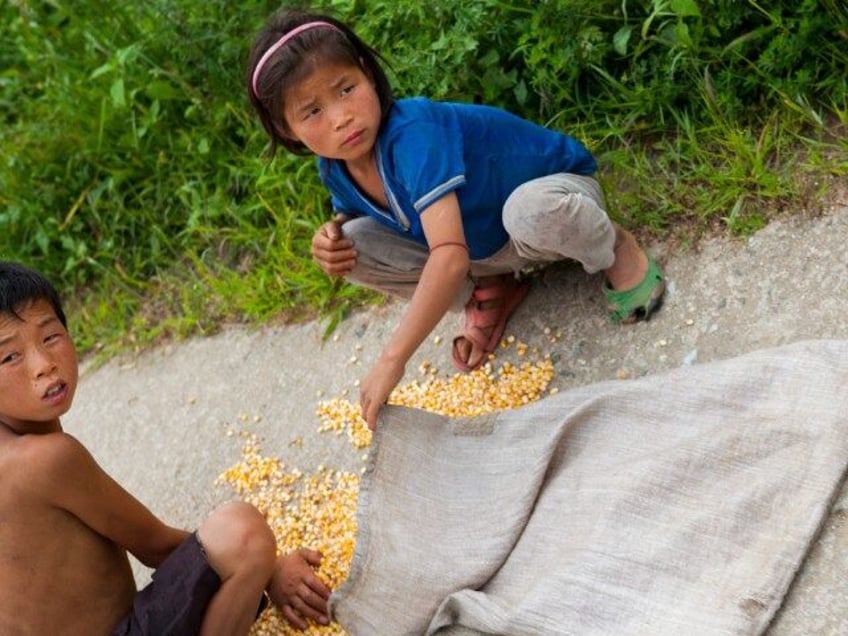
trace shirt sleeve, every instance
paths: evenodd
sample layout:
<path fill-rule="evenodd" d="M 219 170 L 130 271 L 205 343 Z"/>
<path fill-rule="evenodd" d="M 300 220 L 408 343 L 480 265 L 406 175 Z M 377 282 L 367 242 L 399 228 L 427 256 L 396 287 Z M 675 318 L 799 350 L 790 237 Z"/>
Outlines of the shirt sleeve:
<path fill-rule="evenodd" d="M 393 172 L 408 196 L 416 212 L 420 213 L 446 194 L 464 185 L 466 180 L 466 172 L 463 154 L 462 136 L 457 123 L 449 118 L 442 118 L 442 121 L 420 121 L 412 122 L 397 132 L 397 138 L 391 146 L 392 152 Z"/>

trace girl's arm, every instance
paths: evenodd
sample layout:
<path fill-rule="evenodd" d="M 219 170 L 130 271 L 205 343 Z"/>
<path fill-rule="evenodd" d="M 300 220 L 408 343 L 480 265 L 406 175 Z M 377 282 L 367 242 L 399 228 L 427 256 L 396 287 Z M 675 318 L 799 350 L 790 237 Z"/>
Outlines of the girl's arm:
<path fill-rule="evenodd" d="M 420 216 L 426 238 L 432 250 L 423 271 L 406 313 L 383 349 L 380 356 L 360 386 L 360 404 L 362 415 L 371 430 L 375 429 L 378 412 L 404 374 L 406 363 L 447 312 L 468 275 L 470 264 L 457 197 L 454 193 L 449 193 L 429 206 Z"/>
<path fill-rule="evenodd" d="M 72 436 L 61 433 L 46 439 L 39 460 L 41 468 L 35 478 L 44 481 L 39 488 L 52 504 L 72 514 L 92 530 L 130 552 L 146 566 L 155 568 L 189 535 L 186 531 L 170 527 L 160 521 L 155 515 L 123 488 L 100 467 L 86 448 Z"/>

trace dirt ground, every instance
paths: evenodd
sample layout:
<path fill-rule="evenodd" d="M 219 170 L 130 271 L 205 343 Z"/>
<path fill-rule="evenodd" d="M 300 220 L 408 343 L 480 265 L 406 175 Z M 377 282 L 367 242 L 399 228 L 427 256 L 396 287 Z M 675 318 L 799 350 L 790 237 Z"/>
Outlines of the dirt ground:
<path fill-rule="evenodd" d="M 83 374 L 74 407 L 65 420 L 66 429 L 87 444 L 104 467 L 155 512 L 173 524 L 192 527 L 216 504 L 233 494 L 214 484 L 218 474 L 240 459 L 240 443 L 226 431 L 247 428 L 262 437 L 263 451 L 307 472 L 320 464 L 357 471 L 363 457 L 339 437 L 317 434 L 316 403 L 325 396 L 356 396 L 356 385 L 405 307 L 391 303 L 353 316 L 340 325 L 334 338 L 323 340 L 323 323 L 250 330 L 234 326 L 215 336 L 161 347 L 132 358 L 117 359 Z M 606 319 L 599 276 L 589 276 L 576 266 L 556 266 L 541 274 L 506 331 L 553 356 L 556 373 L 553 383 L 561 390 L 603 380 L 632 378 L 807 339 L 848 339 L 848 252 L 848 189 L 843 179 L 828 193 L 820 215 L 775 221 L 747 240 L 714 239 L 688 251 L 661 241 L 649 246 L 665 268 L 669 284 L 665 306 L 650 322 L 624 327 L 613 325 Z M 844 489 L 769 633 L 773 636 L 848 634 L 848 495 Z M 429 339 L 407 368 L 410 379 L 424 359 L 436 365 L 445 373 L 452 373 L 448 348 L 458 320 L 450 316 L 436 331 L 442 340 Z"/>

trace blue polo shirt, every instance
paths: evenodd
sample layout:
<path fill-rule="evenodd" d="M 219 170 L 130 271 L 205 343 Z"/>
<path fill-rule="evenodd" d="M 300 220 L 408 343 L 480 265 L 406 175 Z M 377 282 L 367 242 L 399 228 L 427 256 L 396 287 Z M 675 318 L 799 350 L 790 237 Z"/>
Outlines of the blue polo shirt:
<path fill-rule="evenodd" d="M 381 128 L 376 143 L 376 163 L 389 205 L 387 209 L 372 200 L 357 187 L 341 161 L 318 158 L 321 180 L 331 193 L 333 209 L 354 216 L 367 215 L 426 246 L 420 215 L 428 206 L 451 191 L 456 192 L 472 261 L 491 256 L 507 242 L 508 236 L 502 224 L 502 209 L 507 198 L 516 187 L 532 179 L 556 173 L 593 174 L 598 167 L 591 153 L 573 137 L 540 126 L 500 109 L 482 105 L 436 102 L 423 98 L 409 98 L 396 101 Z"/>

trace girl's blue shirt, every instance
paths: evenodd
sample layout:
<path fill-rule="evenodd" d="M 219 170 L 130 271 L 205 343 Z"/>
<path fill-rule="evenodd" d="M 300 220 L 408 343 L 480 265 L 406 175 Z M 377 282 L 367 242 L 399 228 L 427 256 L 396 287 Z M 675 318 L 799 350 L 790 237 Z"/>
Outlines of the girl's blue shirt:
<path fill-rule="evenodd" d="M 419 214 L 450 191 L 456 191 L 471 258 L 475 260 L 491 256 L 507 242 L 508 236 L 502 222 L 502 209 L 507 198 L 516 187 L 532 179 L 556 173 L 592 175 L 598 167 L 589 150 L 573 137 L 546 128 L 494 107 L 470 104 L 437 102 L 421 97 L 397 100 L 380 130 L 375 147 L 376 163 L 389 205 L 388 209 L 374 202 L 352 180 L 342 161 L 318 158 L 321 179 L 331 193 L 333 209 L 354 216 L 368 215 L 414 240 L 426 245 Z"/>

